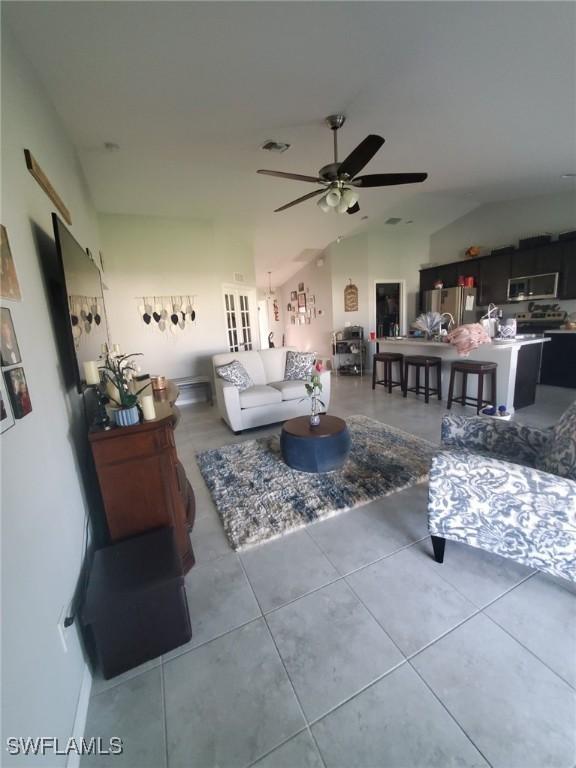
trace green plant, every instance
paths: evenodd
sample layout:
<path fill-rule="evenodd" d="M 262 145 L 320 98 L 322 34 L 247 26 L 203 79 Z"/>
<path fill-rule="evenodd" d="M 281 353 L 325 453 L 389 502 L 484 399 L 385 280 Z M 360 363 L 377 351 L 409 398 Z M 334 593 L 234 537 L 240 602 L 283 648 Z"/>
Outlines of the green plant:
<path fill-rule="evenodd" d="M 130 391 L 129 387 L 132 376 L 137 370 L 134 362 L 130 359 L 141 355 L 143 353 L 134 353 L 126 355 L 114 356 L 108 353 L 105 358 L 105 361 L 101 369 L 104 379 L 108 381 L 115 387 L 118 394 L 118 400 L 109 395 L 110 399 L 114 403 L 121 408 L 131 408 L 138 404 L 138 395 L 149 385 L 147 384 L 135 392 Z"/>
<path fill-rule="evenodd" d="M 322 391 L 322 384 L 320 374 L 322 371 L 322 364 L 318 362 L 314 365 L 314 370 L 310 382 L 306 382 L 305 385 L 308 397 L 311 399 L 312 413 L 315 414 L 318 412 L 318 404 L 325 408 L 325 404 L 319 397 Z"/>

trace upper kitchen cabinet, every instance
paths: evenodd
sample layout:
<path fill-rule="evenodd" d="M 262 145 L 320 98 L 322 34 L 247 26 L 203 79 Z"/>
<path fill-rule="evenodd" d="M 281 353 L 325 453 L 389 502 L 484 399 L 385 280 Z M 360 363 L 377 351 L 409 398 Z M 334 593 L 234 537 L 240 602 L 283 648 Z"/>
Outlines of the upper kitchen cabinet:
<path fill-rule="evenodd" d="M 558 241 L 559 250 L 561 251 L 561 262 L 559 292 L 559 299 L 576 299 L 576 240 Z"/>
<path fill-rule="evenodd" d="M 477 304 L 484 307 L 490 303 L 499 304 L 507 302 L 507 295 L 508 281 L 510 277 L 511 267 L 511 254 L 498 254 L 491 256 L 487 256 L 480 260 L 480 274 L 478 282 L 478 291 Z"/>
<path fill-rule="evenodd" d="M 553 242 L 534 247 L 520 250 L 512 254 L 511 259 L 511 277 L 522 277 L 556 272 L 561 273 L 563 268 L 563 247 L 566 243 L 558 242 Z"/>

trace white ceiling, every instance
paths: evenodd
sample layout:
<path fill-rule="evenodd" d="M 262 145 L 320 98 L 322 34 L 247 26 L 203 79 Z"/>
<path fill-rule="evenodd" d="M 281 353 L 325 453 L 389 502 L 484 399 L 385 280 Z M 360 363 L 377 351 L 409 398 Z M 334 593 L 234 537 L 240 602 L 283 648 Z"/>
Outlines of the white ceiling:
<path fill-rule="evenodd" d="M 335 239 L 393 213 L 408 218 L 436 195 L 455 200 L 453 217 L 480 202 L 566 190 L 561 174 L 576 170 L 575 4 L 570 2 L 305 2 L 93 2 L 4 2 L 2 11 L 53 101 L 77 147 L 98 211 L 219 219 L 232 224 L 246 223 L 254 240 L 259 278 L 271 269 L 277 285 L 302 266 L 302 251 L 321 249 Z M 255 170 L 262 167 L 312 174 L 332 159 L 331 135 L 322 118 L 339 110 L 349 117 L 340 134 L 341 155 L 345 155 L 369 132 L 383 135 L 387 142 L 365 171 L 370 172 L 429 172 L 429 181 L 416 187 L 363 190 L 360 202 L 368 223 L 355 216 L 322 214 L 313 201 L 275 215 L 272 209 L 314 189 L 312 185 L 257 176 Z M 291 142 L 292 148 L 280 156 L 258 148 L 268 138 Z M 108 154 L 102 147 L 107 140 L 120 144 L 120 151 Z M 450 217 L 433 223 L 441 227 Z"/>

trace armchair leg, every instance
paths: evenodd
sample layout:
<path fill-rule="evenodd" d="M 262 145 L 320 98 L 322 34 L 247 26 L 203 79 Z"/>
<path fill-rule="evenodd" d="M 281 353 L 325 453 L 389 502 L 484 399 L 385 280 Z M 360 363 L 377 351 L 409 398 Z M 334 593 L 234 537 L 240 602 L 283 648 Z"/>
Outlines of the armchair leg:
<path fill-rule="evenodd" d="M 440 537 L 432 535 L 431 537 L 433 548 L 435 561 L 439 563 L 443 563 L 445 546 L 446 540 Z"/>

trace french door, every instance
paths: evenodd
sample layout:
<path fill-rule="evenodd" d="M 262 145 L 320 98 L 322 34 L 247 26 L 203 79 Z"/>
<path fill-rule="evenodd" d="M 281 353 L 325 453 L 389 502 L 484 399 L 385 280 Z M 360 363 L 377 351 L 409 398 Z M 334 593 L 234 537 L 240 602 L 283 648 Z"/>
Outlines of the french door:
<path fill-rule="evenodd" d="M 253 350 L 256 339 L 253 318 L 253 312 L 255 297 L 253 291 L 225 287 L 224 292 L 224 302 L 228 348 L 230 352 Z"/>

